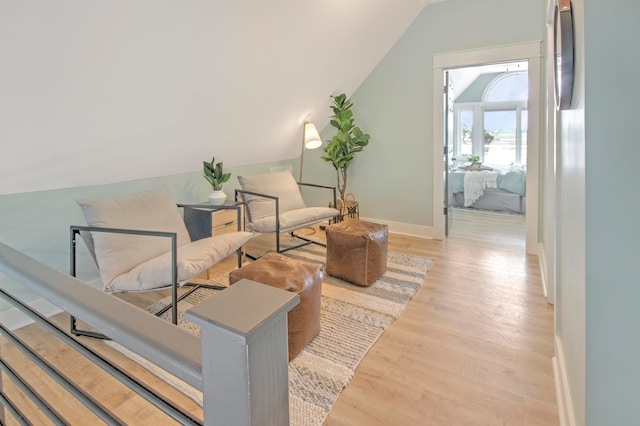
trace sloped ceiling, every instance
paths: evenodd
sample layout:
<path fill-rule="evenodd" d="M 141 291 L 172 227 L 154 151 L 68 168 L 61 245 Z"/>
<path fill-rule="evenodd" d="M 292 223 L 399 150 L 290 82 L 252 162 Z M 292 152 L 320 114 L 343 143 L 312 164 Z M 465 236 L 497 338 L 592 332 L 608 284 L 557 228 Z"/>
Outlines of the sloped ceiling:
<path fill-rule="evenodd" d="M 106 183 L 200 170 L 201 161 L 214 155 L 231 167 L 299 157 L 302 122 L 308 120 L 315 122 L 320 129 L 328 123 L 330 94 L 352 93 L 428 3 L 440 0 L 268 0 L 207 0 L 195 1 L 151 0 L 98 2 L 94 1 L 0 0 L 0 54 L 4 61 L 0 71 L 0 136 L 2 140 L 0 160 L 0 194 Z"/>

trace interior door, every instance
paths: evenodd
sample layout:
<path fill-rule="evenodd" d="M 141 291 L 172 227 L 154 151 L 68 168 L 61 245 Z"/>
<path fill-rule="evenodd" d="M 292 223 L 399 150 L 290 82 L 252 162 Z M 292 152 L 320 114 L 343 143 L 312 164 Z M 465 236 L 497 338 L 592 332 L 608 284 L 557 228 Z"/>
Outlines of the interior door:
<path fill-rule="evenodd" d="M 453 138 L 454 115 L 453 108 L 453 83 L 449 71 L 445 71 L 444 74 L 444 123 L 443 127 L 444 131 L 443 139 L 444 143 L 443 157 L 444 165 L 443 169 L 444 171 L 443 182 L 444 186 L 443 190 L 444 198 L 443 207 L 445 236 L 449 236 L 449 231 L 453 224 L 453 218 L 451 206 L 452 204 L 452 195 L 450 192 L 449 174 L 453 167 L 453 149 L 454 145 Z"/>

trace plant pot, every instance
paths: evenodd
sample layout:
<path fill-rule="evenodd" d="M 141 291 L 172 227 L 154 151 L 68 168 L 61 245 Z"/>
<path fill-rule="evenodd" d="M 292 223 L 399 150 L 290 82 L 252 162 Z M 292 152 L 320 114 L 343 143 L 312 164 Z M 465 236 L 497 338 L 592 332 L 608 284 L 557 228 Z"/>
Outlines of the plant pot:
<path fill-rule="evenodd" d="M 224 203 L 226 199 L 227 195 L 221 190 L 214 190 L 209 194 L 208 198 L 211 205 L 220 205 Z"/>

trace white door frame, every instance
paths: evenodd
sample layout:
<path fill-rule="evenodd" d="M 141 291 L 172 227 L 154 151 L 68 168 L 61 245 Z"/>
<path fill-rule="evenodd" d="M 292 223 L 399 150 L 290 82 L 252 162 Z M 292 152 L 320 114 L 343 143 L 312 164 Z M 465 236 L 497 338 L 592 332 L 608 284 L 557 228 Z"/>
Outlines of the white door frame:
<path fill-rule="evenodd" d="M 443 98 L 442 94 L 445 69 L 475 66 L 485 64 L 528 60 L 528 75 L 529 89 L 528 112 L 527 151 L 526 210 L 526 254 L 538 254 L 538 217 L 539 157 L 541 102 L 541 69 L 542 45 L 540 41 L 498 46 L 480 49 L 434 54 L 433 59 L 433 174 L 434 184 L 433 215 L 434 235 L 444 238 L 443 189 L 444 170 L 443 161 Z"/>

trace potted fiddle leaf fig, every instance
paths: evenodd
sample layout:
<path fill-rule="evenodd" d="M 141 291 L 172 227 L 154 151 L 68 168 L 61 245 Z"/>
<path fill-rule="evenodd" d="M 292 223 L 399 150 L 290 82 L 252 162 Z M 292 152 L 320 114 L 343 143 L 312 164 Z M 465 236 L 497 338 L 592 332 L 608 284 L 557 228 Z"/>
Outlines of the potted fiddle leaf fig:
<path fill-rule="evenodd" d="M 332 164 L 336 171 L 337 175 L 337 188 L 340 194 L 340 199 L 344 205 L 347 184 L 348 170 L 355 157 L 355 154 L 362 151 L 368 144 L 370 139 L 370 135 L 363 133 L 359 127 L 354 124 L 354 120 L 352 108 L 354 103 L 349 98 L 343 93 L 333 97 L 333 104 L 331 107 L 333 114 L 330 119 L 330 124 L 337 129 L 337 132 L 324 149 L 326 155 L 320 158 Z"/>
<path fill-rule="evenodd" d="M 204 178 L 211 184 L 213 191 L 209 196 L 209 200 L 212 205 L 218 205 L 223 204 L 226 199 L 226 195 L 222 190 L 222 185 L 230 179 L 232 173 L 224 173 L 223 168 L 223 162 L 215 163 L 215 157 L 213 157 L 211 162 L 203 161 Z"/>

